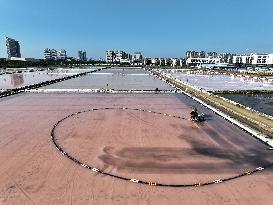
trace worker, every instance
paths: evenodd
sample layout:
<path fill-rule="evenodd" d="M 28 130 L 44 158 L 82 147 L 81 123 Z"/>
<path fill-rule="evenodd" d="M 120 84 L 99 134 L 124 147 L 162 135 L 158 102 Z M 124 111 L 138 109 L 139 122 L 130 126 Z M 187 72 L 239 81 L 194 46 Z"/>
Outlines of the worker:
<path fill-rule="evenodd" d="M 198 113 L 196 108 L 193 108 L 191 112 L 190 111 L 191 118 L 189 118 L 193 121 L 198 121 Z"/>

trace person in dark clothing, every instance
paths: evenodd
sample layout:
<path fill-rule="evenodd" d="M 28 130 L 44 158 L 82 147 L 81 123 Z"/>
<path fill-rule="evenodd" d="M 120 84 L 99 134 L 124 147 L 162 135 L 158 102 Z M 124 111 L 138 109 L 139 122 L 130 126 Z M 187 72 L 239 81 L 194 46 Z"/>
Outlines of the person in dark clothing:
<path fill-rule="evenodd" d="M 205 116 L 202 112 L 202 114 L 199 114 L 196 108 L 193 108 L 190 114 L 191 116 L 190 120 L 198 122 L 202 122 L 205 121 Z"/>
<path fill-rule="evenodd" d="M 198 113 L 196 108 L 194 108 L 193 110 L 192 108 L 191 114 L 190 112 L 191 118 L 189 118 L 193 121 L 197 121 L 198 119 Z"/>

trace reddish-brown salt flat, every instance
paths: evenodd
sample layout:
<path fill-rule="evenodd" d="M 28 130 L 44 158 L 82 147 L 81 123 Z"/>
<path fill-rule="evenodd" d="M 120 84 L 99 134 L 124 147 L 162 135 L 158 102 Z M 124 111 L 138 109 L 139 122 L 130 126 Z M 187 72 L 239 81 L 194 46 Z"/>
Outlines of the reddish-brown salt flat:
<path fill-rule="evenodd" d="M 192 106 L 196 107 L 208 116 L 208 120 L 202 124 L 195 124 L 190 121 L 146 112 L 127 110 L 101 110 L 88 112 L 73 116 L 60 123 L 56 130 L 56 139 L 66 152 L 81 161 L 111 174 L 126 177 L 166 184 L 188 184 L 211 181 L 216 179 L 234 176 L 257 167 L 273 163 L 273 153 L 263 144 L 244 132 L 195 102 L 181 94 L 121 95 L 77 94 L 22 94 L 0 100 L 0 164 L 0 204 L 216 204 L 273 204 L 273 179 L 272 168 L 262 172 L 223 183 L 208 186 L 184 188 L 156 187 L 138 184 L 95 173 L 77 164 L 60 154 L 51 141 L 50 135 L 54 124 L 66 116 L 76 112 L 93 108 L 118 107 L 138 108 L 171 114 L 187 118 Z"/>

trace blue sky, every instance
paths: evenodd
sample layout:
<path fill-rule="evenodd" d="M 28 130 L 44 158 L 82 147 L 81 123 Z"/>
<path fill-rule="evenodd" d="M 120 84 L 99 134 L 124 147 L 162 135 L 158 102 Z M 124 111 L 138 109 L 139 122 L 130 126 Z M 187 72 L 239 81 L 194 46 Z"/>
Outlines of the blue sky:
<path fill-rule="evenodd" d="M 121 49 L 129 52 L 142 51 L 145 56 L 156 57 L 183 57 L 186 50 L 198 50 L 239 53 L 262 52 L 273 52 L 273 0 L 267 0 L 151 0 L 49 0 L 0 0 L 0 57 L 6 57 L 4 37 L 9 36 L 19 40 L 21 44 L 21 52 L 24 57 L 31 57 L 42 58 L 43 49 L 47 47 L 59 49 L 63 48 L 67 50 L 69 56 L 76 56 L 77 50 L 82 49 L 87 50 L 87 56 L 95 58 L 104 57 L 104 51 L 108 49 Z"/>

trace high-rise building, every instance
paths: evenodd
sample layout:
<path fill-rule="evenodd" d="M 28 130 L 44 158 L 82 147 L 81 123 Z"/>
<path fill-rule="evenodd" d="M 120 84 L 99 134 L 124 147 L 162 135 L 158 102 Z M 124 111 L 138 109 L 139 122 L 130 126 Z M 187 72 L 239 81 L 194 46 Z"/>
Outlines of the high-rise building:
<path fill-rule="evenodd" d="M 133 61 L 141 61 L 143 58 L 142 54 L 140 53 L 142 52 L 134 52 L 133 57 Z"/>
<path fill-rule="evenodd" d="M 146 58 L 148 57 L 144 58 L 144 60 L 143 64 L 146 65 L 151 65 L 152 63 L 152 59 L 150 58 Z"/>
<path fill-rule="evenodd" d="M 186 58 L 205 58 L 206 57 L 206 53 L 203 51 L 187 51 L 186 54 Z"/>
<path fill-rule="evenodd" d="M 6 40 L 7 54 L 9 59 L 11 59 L 13 57 L 21 58 L 20 46 L 19 42 L 11 38 L 7 37 L 6 36 Z"/>
<path fill-rule="evenodd" d="M 131 61 L 132 63 L 138 65 L 143 64 L 143 57 L 141 53 L 142 52 L 134 52 L 132 56 Z"/>
<path fill-rule="evenodd" d="M 111 63 L 116 63 L 114 62 L 121 63 L 131 63 L 134 58 L 134 56 L 125 52 L 126 51 L 119 50 L 115 51 L 111 50 L 107 50 L 106 53 L 106 62 Z M 143 58 L 142 57 L 141 53 L 137 52 L 135 56 L 135 57 L 139 58 Z"/>
<path fill-rule="evenodd" d="M 45 49 L 44 50 L 44 59 L 47 60 L 51 59 L 51 49 L 47 48 Z"/>
<path fill-rule="evenodd" d="M 217 52 L 209 52 L 208 51 L 207 56 L 213 58 L 217 58 L 218 56 Z"/>
<path fill-rule="evenodd" d="M 119 62 L 124 59 L 126 59 L 127 55 L 125 54 L 127 53 L 121 50 L 119 50 L 115 52 L 115 61 Z"/>
<path fill-rule="evenodd" d="M 113 63 L 115 59 L 115 52 L 111 50 L 107 50 L 106 53 L 106 62 L 111 63 Z"/>
<path fill-rule="evenodd" d="M 218 54 L 218 57 L 221 58 L 221 62 L 223 63 L 227 63 L 232 64 L 233 60 L 233 56 L 236 56 L 236 54 L 226 53 L 221 53 L 223 54 Z"/>
<path fill-rule="evenodd" d="M 78 60 L 83 61 L 87 61 L 86 52 L 86 51 L 81 50 L 79 51 L 78 52 Z"/>
<path fill-rule="evenodd" d="M 51 49 L 48 48 L 44 49 L 44 59 L 47 60 L 57 60 L 57 51 L 55 49 Z"/>
<path fill-rule="evenodd" d="M 66 50 L 62 49 L 58 51 L 58 59 L 61 60 L 66 60 L 67 56 L 67 54 Z"/>
<path fill-rule="evenodd" d="M 125 59 L 126 59 L 130 61 L 132 61 L 133 55 L 131 54 L 126 53 L 125 55 Z"/>
<path fill-rule="evenodd" d="M 57 50 L 55 49 L 51 49 L 52 57 L 54 60 L 57 60 L 57 56 L 58 58 L 57 54 Z"/>
<path fill-rule="evenodd" d="M 198 51 L 198 57 L 201 58 L 205 58 L 206 57 L 206 53 L 204 51 L 200 51 L 199 53 Z"/>

